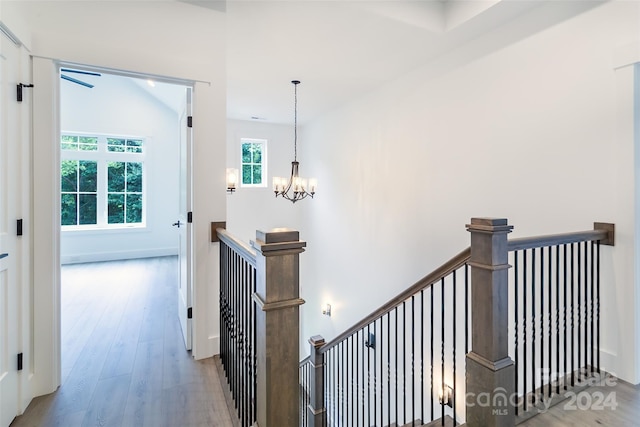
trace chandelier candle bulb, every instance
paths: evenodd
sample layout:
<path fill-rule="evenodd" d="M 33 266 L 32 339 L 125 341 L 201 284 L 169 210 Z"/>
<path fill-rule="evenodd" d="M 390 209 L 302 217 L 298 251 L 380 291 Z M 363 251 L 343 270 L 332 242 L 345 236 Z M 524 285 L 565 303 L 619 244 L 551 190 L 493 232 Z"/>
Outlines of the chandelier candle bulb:
<path fill-rule="evenodd" d="M 313 178 L 312 178 L 310 179 L 309 180 L 309 190 L 311 194 L 314 194 L 316 191 L 317 183 L 317 179 Z"/>

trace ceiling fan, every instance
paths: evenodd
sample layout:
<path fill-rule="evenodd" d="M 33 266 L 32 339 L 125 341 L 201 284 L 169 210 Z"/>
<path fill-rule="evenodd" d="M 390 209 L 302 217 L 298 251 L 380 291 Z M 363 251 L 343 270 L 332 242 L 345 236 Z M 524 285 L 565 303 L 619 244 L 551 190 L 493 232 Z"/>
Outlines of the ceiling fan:
<path fill-rule="evenodd" d="M 77 79 L 62 73 L 73 73 L 94 76 L 101 76 L 101 74 L 87 71 L 76 70 L 65 68 L 61 68 L 61 72 L 60 77 L 64 80 L 66 80 L 79 85 L 90 88 L 94 88 L 94 85 Z"/>

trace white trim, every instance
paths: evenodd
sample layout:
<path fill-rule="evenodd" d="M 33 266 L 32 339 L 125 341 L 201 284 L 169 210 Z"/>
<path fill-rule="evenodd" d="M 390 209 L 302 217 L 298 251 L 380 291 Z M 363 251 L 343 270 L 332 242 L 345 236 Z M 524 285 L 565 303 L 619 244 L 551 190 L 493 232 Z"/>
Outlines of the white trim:
<path fill-rule="evenodd" d="M 91 65 L 62 60 L 57 58 L 35 55 L 31 55 L 34 58 L 49 60 L 57 64 L 61 68 L 74 68 L 92 72 L 103 73 L 126 77 L 137 78 L 145 80 L 151 79 L 155 81 L 160 82 L 188 86 L 194 86 L 195 83 L 202 83 L 210 86 L 213 84 L 209 81 L 199 80 L 184 79 L 149 73 L 138 72 Z"/>
<path fill-rule="evenodd" d="M 33 81 L 39 91 L 33 91 L 33 239 L 33 279 L 34 295 L 33 299 L 34 361 L 33 394 L 37 396 L 52 393 L 61 384 L 61 360 L 60 337 L 61 327 L 60 304 L 60 214 L 59 187 L 60 177 L 59 122 L 59 88 L 58 67 L 53 61 L 33 58 Z"/>

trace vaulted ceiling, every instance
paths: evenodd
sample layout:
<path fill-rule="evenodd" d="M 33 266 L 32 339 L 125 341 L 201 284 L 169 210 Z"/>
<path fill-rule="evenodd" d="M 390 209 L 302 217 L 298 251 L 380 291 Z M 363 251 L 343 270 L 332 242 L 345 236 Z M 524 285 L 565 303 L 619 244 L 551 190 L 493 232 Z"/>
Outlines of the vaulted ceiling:
<path fill-rule="evenodd" d="M 262 120 L 279 123 L 291 123 L 293 114 L 293 79 L 302 80 L 299 89 L 299 120 L 303 122 L 364 94 L 385 83 L 454 51 L 473 40 L 485 35 L 549 2 L 520 0 L 418 1 L 396 0 L 328 0 L 251 1 L 229 0 L 226 4 L 214 1 L 189 1 L 189 3 L 203 5 L 223 11 L 227 16 L 227 60 L 228 114 L 229 118 Z"/>

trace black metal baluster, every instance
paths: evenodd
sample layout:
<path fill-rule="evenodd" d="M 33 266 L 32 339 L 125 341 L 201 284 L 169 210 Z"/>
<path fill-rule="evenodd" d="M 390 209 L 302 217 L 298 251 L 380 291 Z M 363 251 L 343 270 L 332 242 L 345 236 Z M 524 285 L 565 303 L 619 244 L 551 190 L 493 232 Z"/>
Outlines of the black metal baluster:
<path fill-rule="evenodd" d="M 591 285 L 590 290 L 590 319 L 591 317 L 590 325 L 590 340 L 591 344 L 590 349 L 591 360 L 590 367 L 590 371 L 592 375 L 595 370 L 595 356 L 594 333 L 594 325 L 595 321 L 594 312 L 594 279 L 595 275 L 594 256 L 595 242 L 592 241 L 590 247 L 590 275 L 591 279 L 590 281 Z"/>
<path fill-rule="evenodd" d="M 402 361 L 403 379 L 402 383 L 403 413 L 403 422 L 406 423 L 407 415 L 407 409 L 406 386 L 407 379 L 406 372 L 406 354 L 407 350 L 406 343 L 406 301 L 403 301 L 402 306 L 403 321 L 402 332 Z"/>
<path fill-rule="evenodd" d="M 571 346 L 570 358 L 571 364 L 570 372 L 571 378 L 571 386 L 574 387 L 575 385 L 575 376 L 574 374 L 575 370 L 574 359 L 575 348 L 574 344 L 575 330 L 575 322 L 574 301 L 575 303 L 574 294 L 574 259 L 575 261 L 574 252 L 574 245 L 572 242 L 571 247 L 571 259 L 570 278 L 571 282 L 570 286 L 571 290 L 571 305 L 570 309 L 571 317 L 571 338 L 570 342 Z"/>
<path fill-rule="evenodd" d="M 435 419 L 434 408 L 434 389 L 435 385 L 434 378 L 434 314 L 433 310 L 434 306 L 434 286 L 432 285 L 430 289 L 430 374 L 431 388 L 430 411 L 431 420 Z"/>
<path fill-rule="evenodd" d="M 359 335 L 360 331 L 356 332 L 355 344 L 356 374 L 355 383 L 357 395 L 357 405 L 355 406 L 356 410 L 356 421 L 355 425 L 360 425 L 359 418 L 360 412 L 356 409 L 359 407 L 364 408 L 364 402 L 358 403 L 360 400 L 360 383 L 359 379 L 360 369 L 359 349 L 361 345 L 359 341 Z M 364 418 L 363 423 L 364 425 Z"/>
<path fill-rule="evenodd" d="M 445 387 L 445 380 L 444 376 L 445 372 L 445 281 L 443 277 L 441 280 L 441 389 L 444 394 Z M 442 426 L 444 426 L 445 418 L 445 408 L 444 399 L 442 399 L 441 406 L 441 414 Z"/>
<path fill-rule="evenodd" d="M 531 272 L 531 303 L 532 311 L 531 309 L 532 318 L 531 316 L 532 332 L 532 350 L 531 354 L 532 362 L 531 368 L 532 384 L 532 402 L 535 407 L 537 401 L 536 397 L 537 389 L 537 380 L 535 371 L 536 369 L 536 331 L 535 324 L 536 326 L 535 317 L 536 317 L 535 291 L 536 285 L 535 280 L 536 248 L 532 249 Z"/>
<path fill-rule="evenodd" d="M 395 422 L 399 424 L 399 409 L 398 388 L 398 379 L 399 375 L 398 358 L 398 309 L 397 305 L 394 310 L 395 314 L 395 372 Z"/>
<path fill-rule="evenodd" d="M 465 355 L 469 353 L 469 322 L 470 320 L 469 313 L 469 267 L 465 262 L 464 268 L 465 274 Z"/>
<path fill-rule="evenodd" d="M 336 362 L 338 374 L 338 405 L 337 403 L 338 411 L 338 417 L 336 420 L 337 425 L 345 426 L 345 391 L 346 387 L 345 378 L 345 366 L 343 362 L 343 350 L 342 348 L 346 341 L 344 340 L 340 343 L 340 347 L 336 347 Z"/>
<path fill-rule="evenodd" d="M 423 421 L 426 422 L 424 408 L 425 393 L 424 390 L 424 289 L 422 289 L 420 293 L 421 297 L 420 299 L 421 303 L 420 314 L 421 312 L 420 329 L 420 353 L 421 351 L 420 360 L 420 379 L 421 401 L 421 409 L 420 413 Z"/>
<path fill-rule="evenodd" d="M 514 373 L 515 385 L 514 392 L 517 396 L 519 392 L 519 361 L 520 359 L 518 343 L 519 339 L 518 332 L 519 315 L 518 311 L 519 303 L 519 297 L 518 293 L 519 283 L 519 266 L 518 251 L 514 251 L 514 298 L 515 302 L 514 307 L 515 331 L 514 335 L 515 341 Z M 518 416 L 519 410 L 519 406 L 515 404 L 515 415 Z"/>
<path fill-rule="evenodd" d="M 240 362 L 239 372 L 240 370 L 239 381 L 240 384 L 239 391 L 240 396 L 239 401 L 240 409 L 245 427 L 248 426 L 248 414 L 246 410 L 245 392 L 247 388 L 245 385 L 246 363 L 245 357 L 244 338 L 245 329 L 244 328 L 244 318 L 247 301 L 246 295 L 247 291 L 247 266 L 243 259 L 240 259 L 241 265 L 241 287 L 240 289 L 241 295 L 239 319 L 240 328 L 239 335 L 240 355 L 239 364 Z"/>
<path fill-rule="evenodd" d="M 388 389 L 387 398 L 387 408 L 388 412 L 387 417 L 387 425 L 391 425 L 391 360 L 390 356 L 391 354 L 390 350 L 391 346 L 391 330 L 390 326 L 391 312 L 386 315 L 387 319 L 387 391 Z"/>
<path fill-rule="evenodd" d="M 568 347 L 567 332 L 568 318 L 567 320 L 568 312 L 568 307 L 569 307 L 567 295 L 567 272 L 568 268 L 567 257 L 567 246 L 565 243 L 563 246 L 563 300 L 564 306 L 563 329 L 564 351 L 564 361 L 563 370 L 564 374 L 563 381 L 563 386 L 564 390 L 567 390 L 568 359 Z"/>
<path fill-rule="evenodd" d="M 552 346 L 553 341 L 552 328 L 552 310 L 553 306 L 552 281 L 553 276 L 552 251 L 552 247 L 547 248 L 548 261 L 547 265 L 548 271 L 548 279 L 547 283 L 548 287 L 548 312 L 547 310 L 548 327 L 548 397 L 551 397 L 552 393 Z"/>
<path fill-rule="evenodd" d="M 452 382 L 453 390 L 452 403 L 453 421 L 454 427 L 457 423 L 456 412 L 456 396 L 457 392 L 456 383 L 456 346 L 457 342 L 456 337 L 456 326 L 457 322 L 456 313 L 456 307 L 457 303 L 456 298 L 457 291 L 456 276 L 456 270 L 452 271 L 453 285 L 453 292 L 452 299 L 453 303 L 452 314 L 452 348 L 453 378 Z"/>
<path fill-rule="evenodd" d="M 597 358 L 596 365 L 596 369 L 599 375 L 601 373 L 600 364 L 600 243 L 599 239 L 596 243 L 596 303 L 595 307 L 596 321 L 596 346 L 595 350 Z"/>
<path fill-rule="evenodd" d="M 556 394 L 560 394 L 560 384 L 559 380 L 560 368 L 560 255 L 560 248 L 557 244 L 555 247 L 555 255 L 556 273 L 555 277 L 556 291 L 556 370 L 555 374 L 556 382 Z"/>
<path fill-rule="evenodd" d="M 411 407 L 412 413 L 412 423 L 414 423 L 415 417 L 415 401 L 416 403 L 415 394 L 415 326 L 415 294 L 411 298 L 411 377 L 412 381 L 411 388 L 412 403 Z"/>
<path fill-rule="evenodd" d="M 523 303 L 522 307 L 523 315 L 523 412 L 527 412 L 528 400 L 527 396 L 528 392 L 527 387 L 527 341 L 528 343 L 527 334 L 527 270 L 528 258 L 526 250 L 523 253 Z"/>
<path fill-rule="evenodd" d="M 583 244 L 583 263 L 584 267 L 583 278 L 583 295 L 584 301 L 583 310 L 584 314 L 583 331 L 584 337 L 583 358 L 581 364 L 581 376 L 583 380 L 587 372 L 588 352 L 588 333 L 589 311 L 588 280 L 589 276 L 588 271 L 588 246 L 586 240 Z"/>
<path fill-rule="evenodd" d="M 378 412 L 378 393 L 377 389 L 376 366 L 377 361 L 376 358 L 376 349 L 378 346 L 378 334 L 376 334 L 376 319 L 373 322 L 373 336 L 376 337 L 372 348 L 373 352 L 373 423 L 376 424 L 376 415 Z"/>
<path fill-rule="evenodd" d="M 354 342 L 353 334 L 349 337 L 350 341 L 351 353 L 350 352 L 351 366 L 350 372 L 351 378 L 351 407 L 350 405 L 351 411 L 351 426 L 355 426 L 354 420 L 355 412 L 354 408 L 357 408 L 357 403 L 355 399 L 356 395 L 354 388 L 356 380 L 354 376 L 354 356 L 353 358 L 355 352 L 354 347 Z"/>
<path fill-rule="evenodd" d="M 544 272 L 544 248 L 540 248 L 540 366 L 539 370 L 540 376 L 540 399 L 542 400 L 544 397 L 544 380 L 543 376 L 544 368 L 544 346 L 545 342 L 544 325 L 544 298 L 545 294 L 544 291 L 545 285 L 544 281 L 545 277 Z"/>
<path fill-rule="evenodd" d="M 578 290 L 577 299 L 578 320 L 577 349 L 577 359 L 579 375 L 579 382 L 582 378 L 582 337 L 583 321 L 582 314 L 583 310 L 582 299 L 582 286 L 583 282 L 582 271 L 582 246 L 579 242 L 577 245 L 578 254 L 577 255 L 578 266 L 577 264 L 577 292 Z"/>
<path fill-rule="evenodd" d="M 367 414 L 364 412 L 368 409 L 369 403 L 366 399 L 367 392 L 365 389 L 365 374 L 366 376 L 365 367 L 365 352 L 367 353 L 366 355 L 368 358 L 368 350 L 366 346 L 366 342 L 367 338 L 365 336 L 365 328 L 361 329 L 362 337 L 361 347 L 362 351 L 362 363 L 361 376 L 362 390 L 361 394 L 362 398 L 362 422 L 364 426 Z"/>
<path fill-rule="evenodd" d="M 379 349 L 380 364 L 380 375 L 378 380 L 380 388 L 380 424 L 378 425 L 383 425 L 384 415 L 384 375 L 383 371 L 384 361 L 384 354 L 383 350 L 384 346 L 384 322 L 383 317 L 388 315 L 384 315 L 384 316 L 380 318 L 380 335 L 379 344 L 376 344 L 376 349 Z"/>

